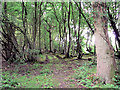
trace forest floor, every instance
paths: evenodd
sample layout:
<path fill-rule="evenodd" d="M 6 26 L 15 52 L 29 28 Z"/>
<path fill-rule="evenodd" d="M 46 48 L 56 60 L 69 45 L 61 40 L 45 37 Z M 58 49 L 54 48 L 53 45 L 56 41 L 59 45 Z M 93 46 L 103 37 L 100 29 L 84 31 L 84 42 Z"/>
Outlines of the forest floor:
<path fill-rule="evenodd" d="M 82 60 L 78 60 L 77 57 L 66 59 L 61 59 L 56 57 L 55 55 L 51 54 L 43 54 L 45 55 L 41 55 L 38 59 L 38 62 L 34 63 L 30 63 L 12 64 L 7 63 L 9 62 L 3 61 L 2 66 L 2 71 L 3 79 L 5 80 L 3 85 L 8 88 L 9 87 L 26 88 L 87 88 L 86 85 L 87 85 L 89 81 L 84 81 L 93 78 L 92 76 L 95 76 L 96 70 L 96 65 L 92 65 L 92 62 L 87 60 L 89 57 L 92 58 L 94 57 L 90 56 L 83 56 L 83 58 Z M 94 84 L 95 83 L 90 83 L 89 87 L 93 86 Z M 98 83 L 97 80 L 96 83 Z M 60 57 L 62 57 L 61 55 Z"/>

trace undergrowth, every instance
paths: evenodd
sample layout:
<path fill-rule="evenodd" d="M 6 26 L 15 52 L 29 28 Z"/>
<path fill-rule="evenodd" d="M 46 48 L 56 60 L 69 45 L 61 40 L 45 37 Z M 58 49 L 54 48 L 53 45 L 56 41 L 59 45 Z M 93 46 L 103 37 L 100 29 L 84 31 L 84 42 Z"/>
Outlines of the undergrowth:
<path fill-rule="evenodd" d="M 2 74 L 2 78 L 0 87 L 3 88 L 7 89 L 8 88 L 16 88 L 20 87 L 20 84 L 14 79 L 12 79 L 11 74 L 10 76 L 9 72 L 3 72 Z M 14 76 L 16 76 L 15 74 Z"/>
<path fill-rule="evenodd" d="M 76 79 L 78 83 L 78 85 L 81 85 L 88 88 L 119 88 L 119 86 L 118 85 L 108 84 L 104 84 L 104 82 L 102 82 L 102 79 L 98 77 L 97 78 L 95 72 L 96 74 L 96 65 L 92 65 L 92 62 L 86 62 L 85 64 L 80 67 L 76 69 L 75 68 L 75 72 L 73 76 L 72 77 Z M 114 80 L 116 80 L 115 77 Z"/>
<path fill-rule="evenodd" d="M 1 80 L 2 85 L 0 87 L 4 89 L 13 88 L 53 88 L 53 86 L 58 85 L 54 82 L 56 81 L 51 77 L 53 77 L 52 75 L 53 71 L 50 70 L 51 64 L 47 64 L 43 65 L 35 63 L 36 64 L 33 64 L 31 68 L 25 72 L 24 71 L 24 75 L 19 74 L 18 71 L 19 71 L 17 68 L 15 72 L 10 73 L 10 71 L 4 72 L 2 74 L 2 82 Z M 39 74 L 37 75 L 33 75 L 34 73 L 33 69 L 34 70 L 37 69 L 35 70 L 39 72 Z M 42 67 L 40 71 L 39 67 Z"/>

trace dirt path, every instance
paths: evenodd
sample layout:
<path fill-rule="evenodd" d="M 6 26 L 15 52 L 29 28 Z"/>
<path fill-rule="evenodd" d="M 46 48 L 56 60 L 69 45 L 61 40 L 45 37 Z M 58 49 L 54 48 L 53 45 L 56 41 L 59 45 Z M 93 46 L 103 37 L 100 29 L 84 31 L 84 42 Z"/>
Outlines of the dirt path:
<path fill-rule="evenodd" d="M 64 63 L 63 65 L 63 62 L 58 63 L 60 64 L 53 64 L 53 67 L 52 65 L 51 70 L 53 70 L 53 79 L 55 79 L 57 81 L 58 85 L 58 86 L 54 88 L 85 88 L 82 86 L 77 84 L 78 82 L 74 79 L 70 77 L 74 74 L 75 71 L 73 69 L 76 67 L 73 63 L 72 65 L 70 64 Z"/>

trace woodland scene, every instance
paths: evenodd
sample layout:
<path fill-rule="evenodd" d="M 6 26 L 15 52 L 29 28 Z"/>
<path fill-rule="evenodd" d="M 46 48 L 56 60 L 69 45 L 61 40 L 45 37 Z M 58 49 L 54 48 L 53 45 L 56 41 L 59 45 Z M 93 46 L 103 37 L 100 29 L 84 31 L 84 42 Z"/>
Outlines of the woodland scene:
<path fill-rule="evenodd" d="M 68 2 L 63 1 L 59 2 L 43 2 L 36 1 L 32 2 L 25 2 L 23 0 L 20 2 L 0 2 L 1 11 L 0 16 L 1 25 L 0 32 L 1 38 L 0 36 L 1 54 L 0 58 L 1 60 L 0 76 L 1 78 L 0 83 L 0 88 L 4 89 L 15 88 L 86 88 L 113 88 L 120 89 L 120 4 L 119 0 L 115 0 L 111 2 L 100 2 L 100 0 L 92 2 L 86 2 L 82 1 L 76 2 L 76 0 L 68 0 Z"/>

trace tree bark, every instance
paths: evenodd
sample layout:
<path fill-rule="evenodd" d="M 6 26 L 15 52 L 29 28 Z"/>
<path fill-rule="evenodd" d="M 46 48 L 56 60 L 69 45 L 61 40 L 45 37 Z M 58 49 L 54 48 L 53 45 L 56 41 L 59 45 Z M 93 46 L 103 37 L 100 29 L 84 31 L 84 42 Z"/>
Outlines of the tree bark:
<path fill-rule="evenodd" d="M 39 10 L 39 45 L 40 55 L 41 53 L 41 20 L 42 12 L 41 7 L 43 2 L 41 2 Z"/>
<path fill-rule="evenodd" d="M 80 42 L 80 30 L 81 18 L 81 2 L 79 2 L 80 7 L 79 8 L 79 21 L 78 34 L 78 46 L 77 44 L 78 50 L 78 59 L 81 59 L 82 58 L 82 54 Z"/>
<path fill-rule="evenodd" d="M 36 39 L 37 27 L 37 2 L 35 2 L 35 11 L 34 15 L 35 13 L 34 20 L 34 27 L 33 31 L 34 29 L 33 40 L 33 48 L 35 49 L 36 44 L 35 43 Z"/>
<path fill-rule="evenodd" d="M 107 26 L 108 20 L 106 14 L 106 4 L 104 3 L 99 3 L 95 2 L 94 4 L 93 2 L 93 8 L 95 12 L 94 14 L 93 12 L 94 16 L 94 24 L 96 29 L 95 34 L 95 43 L 96 47 L 97 61 L 97 74 L 98 76 L 103 78 L 103 80 L 107 83 L 113 83 L 112 78 L 114 77 L 115 69 L 115 63 L 114 52 L 111 44 L 109 40 L 108 34 L 108 30 Z"/>
<path fill-rule="evenodd" d="M 23 26 L 25 33 L 25 35 L 27 30 L 26 29 L 27 17 L 27 10 L 24 4 L 24 2 L 22 2 L 22 16 Z M 24 41 L 23 48 L 22 49 L 24 54 L 25 45 L 27 44 L 26 41 L 25 37 L 24 35 Z M 25 11 L 25 15 L 24 13 Z"/>
<path fill-rule="evenodd" d="M 52 42 L 51 33 L 51 29 L 49 29 L 49 34 L 50 46 L 50 52 L 52 52 Z"/>
<path fill-rule="evenodd" d="M 74 28 L 74 34 L 73 38 L 77 39 L 76 40 L 75 42 L 73 39 L 72 52 L 73 57 L 75 54 L 75 45 L 77 41 L 78 38 L 77 35 L 76 22 L 77 22 L 74 16 L 74 8 L 72 3 L 72 16 Z"/>
<path fill-rule="evenodd" d="M 52 52 L 52 32 L 51 34 L 52 25 L 49 24 L 47 20 L 44 21 L 48 24 L 49 28 L 49 29 L 48 31 L 46 27 L 46 29 L 49 34 L 49 40 L 50 52 Z"/>
<path fill-rule="evenodd" d="M 71 37 L 70 33 L 71 35 L 70 23 L 70 6 L 71 2 L 69 2 L 69 6 L 68 19 L 68 23 L 69 35 L 69 40 L 68 51 L 67 50 L 66 57 L 69 58 L 70 57 L 69 52 L 70 54 L 70 49 L 71 41 Z"/>
<path fill-rule="evenodd" d="M 64 44 L 64 48 L 63 51 L 64 49 L 64 54 L 66 54 L 67 50 L 67 37 L 66 24 L 66 12 L 64 10 L 64 3 L 62 3 L 62 13 L 63 25 L 64 26 L 63 31 L 63 38 Z"/>

